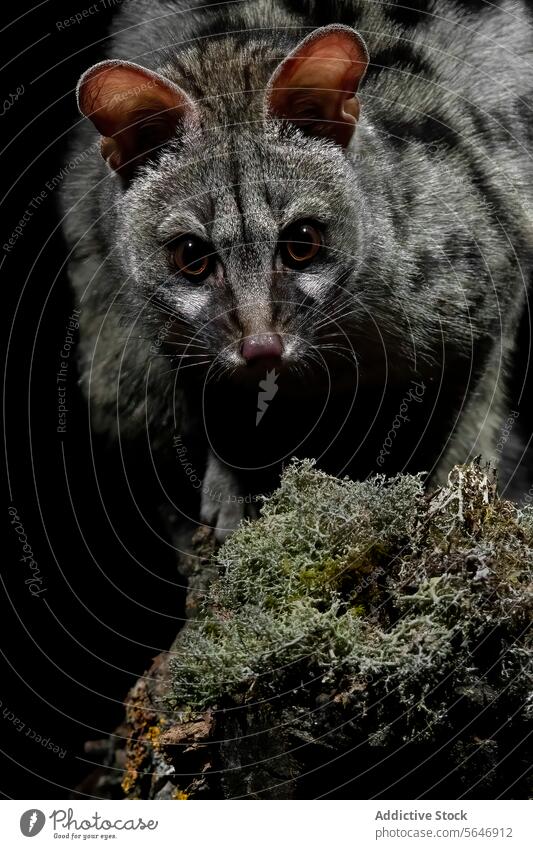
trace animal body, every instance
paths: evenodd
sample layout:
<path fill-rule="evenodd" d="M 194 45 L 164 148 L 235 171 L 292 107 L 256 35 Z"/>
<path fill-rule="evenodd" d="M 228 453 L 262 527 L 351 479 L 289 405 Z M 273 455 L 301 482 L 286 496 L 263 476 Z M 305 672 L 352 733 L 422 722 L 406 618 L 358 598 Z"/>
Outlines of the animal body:
<path fill-rule="evenodd" d="M 130 0 L 116 16 L 105 59 L 84 74 L 77 90 L 82 119 L 72 146 L 75 153 L 91 150 L 69 177 L 62 195 L 71 278 L 80 306 L 80 371 L 95 428 L 126 437 L 146 430 L 155 452 L 179 438 L 181 450 L 203 457 L 200 515 L 223 537 L 237 523 L 256 496 L 274 487 L 282 465 L 294 455 L 313 457 L 329 472 L 359 478 L 375 472 L 422 471 L 441 480 L 453 464 L 479 454 L 491 460 L 507 413 L 506 382 L 531 270 L 533 181 L 532 148 L 533 43 L 530 4 L 516 0 L 493 3 L 420 0 L 401 3 L 372 0 L 249 0 L 216 4 L 191 0 Z"/>

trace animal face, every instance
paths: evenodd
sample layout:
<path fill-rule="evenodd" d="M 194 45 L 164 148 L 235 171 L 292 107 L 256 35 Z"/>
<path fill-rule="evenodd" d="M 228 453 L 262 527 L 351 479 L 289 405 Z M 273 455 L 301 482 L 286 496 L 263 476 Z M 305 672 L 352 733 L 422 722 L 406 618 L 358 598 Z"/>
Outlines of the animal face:
<path fill-rule="evenodd" d="M 214 371 L 244 378 L 256 363 L 276 358 L 282 368 L 299 370 L 306 364 L 324 365 L 328 352 L 347 349 L 348 340 L 342 338 L 342 312 L 350 297 L 350 284 L 364 261 L 364 215 L 343 154 L 330 142 L 294 139 L 293 135 L 268 130 L 261 136 L 241 133 L 198 148 L 194 143 L 165 153 L 156 165 L 147 167 L 125 196 L 118 233 L 120 253 L 132 291 L 142 296 L 136 307 L 155 329 L 170 316 L 174 316 L 165 338 L 166 348 L 179 359 L 183 368 L 201 364 Z M 340 322 L 330 322 L 336 310 Z"/>
<path fill-rule="evenodd" d="M 354 306 L 348 311 L 352 281 L 365 260 L 365 208 L 344 152 L 354 132 L 360 111 L 356 93 L 369 58 L 358 34 L 346 27 L 333 26 L 320 29 L 307 38 L 277 67 L 264 92 L 261 113 L 252 127 L 206 123 L 199 106 L 180 87 L 163 77 L 129 63 L 105 62 L 87 71 L 79 85 L 80 109 L 91 118 L 102 134 L 102 153 L 124 190 L 115 208 L 115 244 L 126 296 L 137 320 L 164 341 L 166 356 L 173 357 L 182 369 L 207 368 L 212 374 L 244 379 L 259 365 L 275 363 L 284 370 L 299 372 L 311 363 L 320 366 L 334 353 L 350 356 L 349 341 L 342 324 L 343 311 L 353 320 Z"/>

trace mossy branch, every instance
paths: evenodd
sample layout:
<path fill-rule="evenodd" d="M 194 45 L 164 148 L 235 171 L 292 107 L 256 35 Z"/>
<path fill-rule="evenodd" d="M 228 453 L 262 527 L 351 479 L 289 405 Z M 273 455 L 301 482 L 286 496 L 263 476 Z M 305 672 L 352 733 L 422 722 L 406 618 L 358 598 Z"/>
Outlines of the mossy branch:
<path fill-rule="evenodd" d="M 182 798 L 186 796 L 286 798 L 331 794 L 451 797 L 503 793 L 526 796 L 527 737 L 533 667 L 531 647 L 533 512 L 499 499 L 492 474 L 478 463 L 452 469 L 447 486 L 427 496 L 419 476 L 400 475 L 389 480 L 382 476 L 360 483 L 332 478 L 305 461 L 291 465 L 257 521 L 243 524 L 210 562 L 217 577 L 209 587 L 199 614 L 179 635 L 164 663 L 164 686 L 147 685 L 143 710 L 151 717 L 141 730 L 130 699 L 129 721 L 136 729 L 127 746 L 126 795 L 156 798 Z"/>

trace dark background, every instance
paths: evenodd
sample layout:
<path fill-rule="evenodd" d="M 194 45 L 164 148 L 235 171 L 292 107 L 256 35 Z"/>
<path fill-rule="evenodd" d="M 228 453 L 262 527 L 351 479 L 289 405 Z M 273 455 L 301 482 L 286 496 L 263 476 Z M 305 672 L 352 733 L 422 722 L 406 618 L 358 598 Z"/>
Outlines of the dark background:
<path fill-rule="evenodd" d="M 102 738 L 121 722 L 123 697 L 158 652 L 168 648 L 177 631 L 182 612 L 182 596 L 170 547 L 156 536 L 161 531 L 147 445 L 125 447 L 125 456 L 94 435 L 90 440 L 86 409 L 77 389 L 74 362 L 69 364 L 67 394 L 67 434 L 57 434 L 57 375 L 62 347 L 73 305 L 63 266 L 67 252 L 59 230 L 58 188 L 49 192 L 45 184 L 61 173 L 68 137 L 79 118 L 73 93 L 80 73 L 103 56 L 107 25 L 112 12 L 99 5 L 99 12 L 61 31 L 55 24 L 92 5 L 87 2 L 50 2 L 31 8 L 31 4 L 8 4 L 12 25 L 4 12 L 1 55 L 8 63 L 2 79 L 2 100 L 24 85 L 24 92 L 2 116 L 2 177 L 2 246 L 29 208 L 33 214 L 10 253 L 0 250 L 2 289 L 9 302 L 8 323 L 3 336 L 7 352 L 5 447 L 7 451 L 10 487 L 6 487 L 4 514 L 8 520 L 4 546 L 1 624 L 3 633 L 0 681 L 0 727 L 3 767 L 0 773 L 0 791 L 9 798 L 64 798 L 90 768 L 83 749 L 84 740 Z M 16 508 L 39 566 L 46 591 L 34 599 L 23 581 L 29 576 L 6 511 L 11 502 Z M 45 746 L 47 739 L 67 752 L 63 759 Z M 47 196 L 38 208 L 31 208 L 31 199 L 44 190 Z"/>
<path fill-rule="evenodd" d="M 130 446 L 124 455 L 88 432 L 86 409 L 78 393 L 73 362 L 69 367 L 67 435 L 57 434 L 56 375 L 72 302 L 64 271 L 66 249 L 59 230 L 58 189 L 48 192 L 10 252 L 0 251 L 2 292 L 7 301 L 5 406 L 6 414 L 5 445 L 8 458 L 10 488 L 6 487 L 5 516 L 10 503 L 15 505 L 40 568 L 46 592 L 34 599 L 23 582 L 27 575 L 13 529 L 7 524 L 4 547 L 2 597 L 2 667 L 0 672 L 1 792 L 9 798 L 65 798 L 92 766 L 82 747 L 85 740 L 102 738 L 120 723 L 124 695 L 158 652 L 169 647 L 182 615 L 183 592 L 176 580 L 173 552 L 156 532 L 161 530 L 147 445 Z M 77 79 L 86 68 L 103 57 L 107 27 L 112 11 L 103 7 L 80 23 L 59 30 L 56 23 L 91 5 L 87 2 L 49 2 L 38 5 L 11 4 L 2 24 L 4 70 L 2 99 L 24 85 L 24 92 L 2 117 L 2 178 L 2 245 L 36 197 L 61 170 L 69 134 L 79 118 L 73 93 Z M 525 315 L 513 384 L 512 406 L 522 412 L 517 427 L 527 436 L 531 433 L 530 405 L 532 374 L 526 374 L 529 360 L 529 317 Z M 63 759 L 30 737 L 36 734 L 67 752 Z"/>

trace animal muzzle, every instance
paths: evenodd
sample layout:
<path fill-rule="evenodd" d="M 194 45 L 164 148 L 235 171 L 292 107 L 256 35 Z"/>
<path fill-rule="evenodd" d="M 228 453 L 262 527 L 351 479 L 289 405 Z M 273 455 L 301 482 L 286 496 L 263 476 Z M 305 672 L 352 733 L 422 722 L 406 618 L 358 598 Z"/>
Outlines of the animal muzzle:
<path fill-rule="evenodd" d="M 274 364 L 282 359 L 283 351 L 283 344 L 279 334 L 273 333 L 264 333 L 251 335 L 244 338 L 241 344 L 241 354 L 246 363 L 252 365 L 257 365 L 261 363 L 270 363 Z"/>

